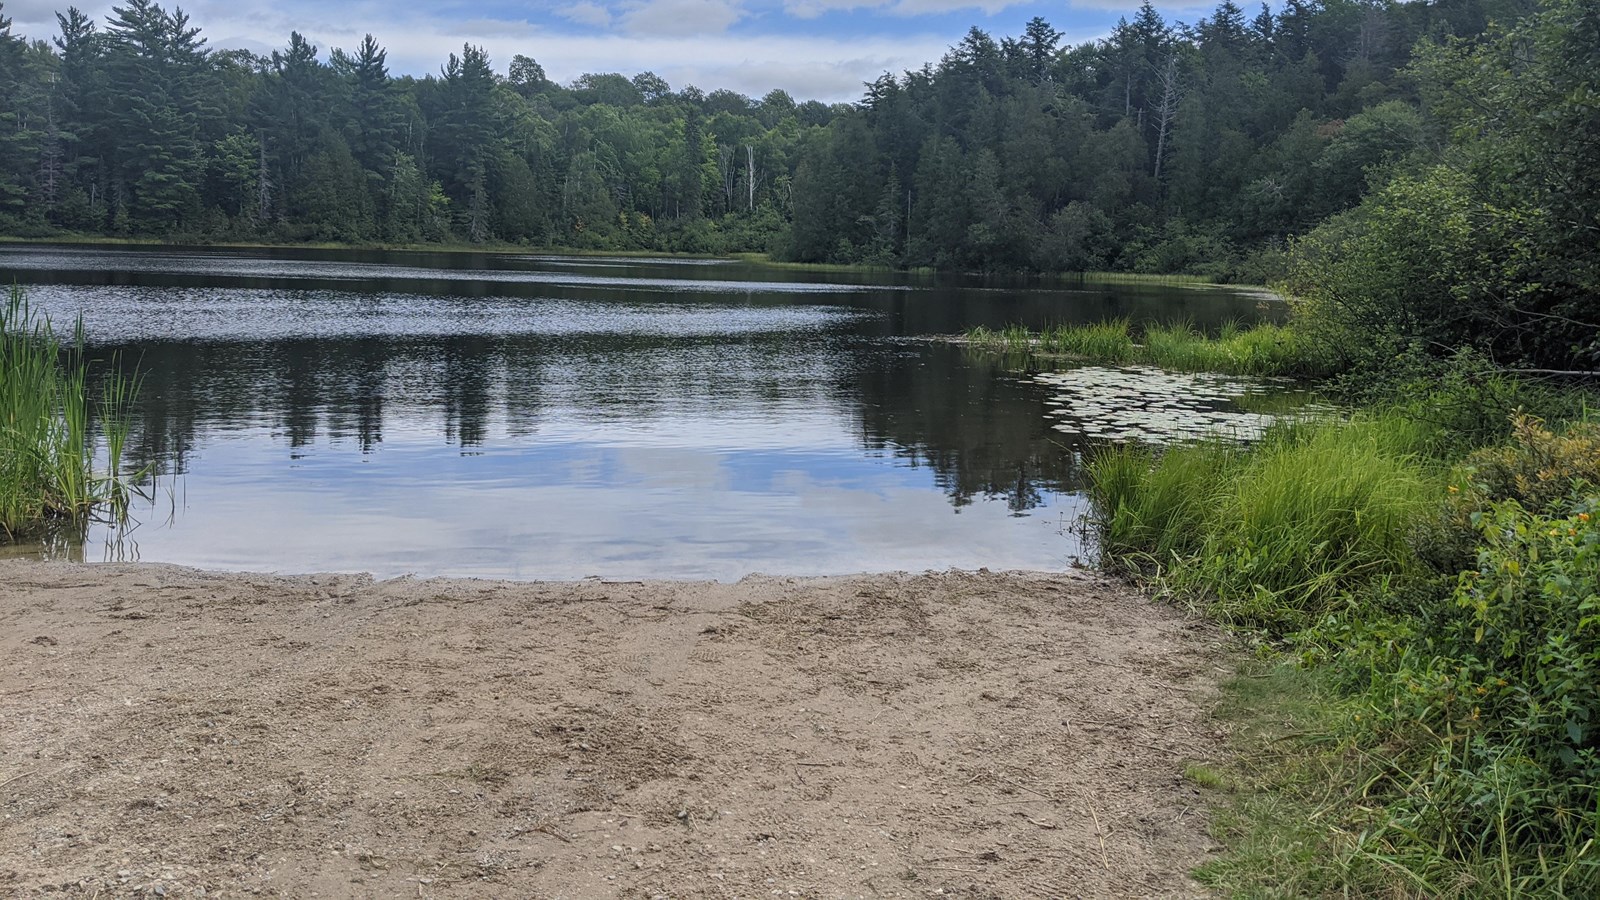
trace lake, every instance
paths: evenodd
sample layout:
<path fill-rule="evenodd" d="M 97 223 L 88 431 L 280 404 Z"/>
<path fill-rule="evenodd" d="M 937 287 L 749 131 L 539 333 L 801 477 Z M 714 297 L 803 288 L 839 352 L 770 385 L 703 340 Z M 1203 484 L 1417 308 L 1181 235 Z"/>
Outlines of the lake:
<path fill-rule="evenodd" d="M 1047 381 L 929 336 L 1018 322 L 1033 326 L 1125 316 L 1137 322 L 1186 318 L 1203 327 L 1275 314 L 1258 293 L 1207 287 L 1047 285 L 1017 279 L 802 272 L 721 260 L 593 258 L 506 254 L 0 246 L 0 274 L 60 323 L 82 314 L 95 358 L 144 373 L 130 457 L 158 474 L 127 533 L 95 525 L 85 537 L 7 549 L 10 554 L 175 563 L 215 569 L 540 578 L 739 578 L 746 574 L 807 575 L 924 569 L 1062 569 L 1085 553 L 1075 525 L 1086 508 L 1079 473 L 1084 437 L 1060 426 L 1062 401 Z"/>

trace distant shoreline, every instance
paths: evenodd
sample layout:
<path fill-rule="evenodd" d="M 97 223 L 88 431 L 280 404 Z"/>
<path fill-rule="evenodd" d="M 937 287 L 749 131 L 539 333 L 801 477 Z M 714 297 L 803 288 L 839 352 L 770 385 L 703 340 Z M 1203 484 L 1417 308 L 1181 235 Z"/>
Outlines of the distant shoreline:
<path fill-rule="evenodd" d="M 772 259 L 769 253 L 755 252 L 707 254 L 649 250 L 601 250 L 492 243 L 478 244 L 408 244 L 311 242 L 301 243 L 214 241 L 197 242 L 146 238 L 119 238 L 81 235 L 33 238 L 0 235 L 0 246 L 76 246 L 102 248 L 162 248 L 206 250 L 329 251 L 426 253 L 470 255 L 546 255 L 582 258 L 679 259 L 726 261 L 785 271 L 842 274 L 894 274 L 922 277 L 950 276 L 981 277 L 992 275 L 1033 279 L 1046 283 L 1070 283 L 1203 287 L 1268 291 L 1261 285 L 1218 283 L 1206 276 L 1183 274 L 1153 274 L 1109 271 L 1077 272 L 989 273 L 919 267 L 903 269 L 880 265 L 790 262 Z"/>

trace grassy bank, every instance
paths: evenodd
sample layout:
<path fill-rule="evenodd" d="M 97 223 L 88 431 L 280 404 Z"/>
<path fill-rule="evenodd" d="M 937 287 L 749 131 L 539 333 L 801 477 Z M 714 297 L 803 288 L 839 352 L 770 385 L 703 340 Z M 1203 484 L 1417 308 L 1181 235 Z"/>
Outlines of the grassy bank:
<path fill-rule="evenodd" d="M 728 255 L 733 259 L 759 266 L 788 271 L 840 274 L 894 274 L 903 273 L 926 276 L 938 274 L 936 269 L 925 267 L 919 267 L 904 269 L 891 266 L 860 263 L 851 264 L 796 262 L 777 260 L 773 259 L 770 254 L 761 252 L 737 252 Z"/>
<path fill-rule="evenodd" d="M 80 321 L 70 337 L 62 337 L 48 319 L 30 307 L 20 290 L 14 287 L 0 310 L 0 535 L 7 539 L 37 535 L 60 523 L 77 524 L 100 512 L 119 517 L 125 512 L 130 489 L 121 462 L 128 432 L 128 411 L 137 389 L 136 382 L 113 372 L 104 378 L 99 396 L 90 396 Z"/>
<path fill-rule="evenodd" d="M 1146 364 L 1177 371 L 1202 371 L 1241 375 L 1315 377 L 1327 373 L 1329 364 L 1292 329 L 1268 323 L 1246 328 L 1235 323 L 1225 324 L 1216 336 L 1203 335 L 1185 322 L 1144 326 L 1137 334 L 1127 320 L 1119 319 L 1083 325 L 1061 325 L 1033 331 L 1019 325 L 997 330 L 980 327 L 968 331 L 963 338 L 977 348 L 1013 354 L 1061 355 L 1104 364 Z"/>
<path fill-rule="evenodd" d="M 1213 276 L 1190 274 L 1150 274 L 1127 272 L 1088 271 L 1084 272 L 1056 272 L 1036 273 L 1042 284 L 1095 285 L 1205 286 L 1216 285 L 1217 281 Z M 759 252 L 736 252 L 729 255 L 733 258 L 754 264 L 785 270 L 845 274 L 855 273 L 868 274 L 899 273 L 926 276 L 940 274 L 941 270 L 927 266 L 906 268 L 887 265 L 793 262 L 773 259 L 770 254 Z"/>
<path fill-rule="evenodd" d="M 1218 791 L 1217 835 L 1230 852 L 1200 874 L 1215 887 L 1235 896 L 1600 896 L 1600 541 L 1600 421 L 1583 411 L 1583 397 L 1564 398 L 1577 415 L 1554 424 L 1518 415 L 1485 447 L 1464 437 L 1494 428 L 1455 430 L 1414 412 L 1459 403 L 1446 382 L 1421 404 L 1359 413 L 1349 421 L 1287 425 L 1250 449 L 1210 443 L 1157 453 L 1133 448 L 1103 451 L 1088 466 L 1107 563 L 1135 574 L 1152 588 L 1253 636 L 1263 649 L 1262 664 L 1231 687 L 1223 713 L 1234 729 L 1238 756 L 1191 779 Z M 1550 394 L 1508 383 L 1494 389 L 1540 401 Z"/>

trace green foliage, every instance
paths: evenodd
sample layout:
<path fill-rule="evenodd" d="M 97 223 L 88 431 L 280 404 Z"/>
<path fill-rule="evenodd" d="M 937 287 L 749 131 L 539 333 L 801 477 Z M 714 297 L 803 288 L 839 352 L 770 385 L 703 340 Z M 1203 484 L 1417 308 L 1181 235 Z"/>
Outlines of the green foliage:
<path fill-rule="evenodd" d="M 1567 423 L 1558 431 L 1547 427 L 1543 422 L 1525 415 L 1513 416 L 1513 439 L 1508 444 L 1479 450 L 1467 458 L 1464 470 L 1471 484 L 1464 497 L 1477 497 L 1493 501 L 1511 500 L 1534 512 L 1551 513 L 1569 495 L 1573 485 L 1600 486 L 1600 421 L 1579 421 Z"/>
<path fill-rule="evenodd" d="M 1223 687 L 1217 715 L 1229 723 L 1229 755 L 1219 774 L 1235 788 L 1228 796 L 1214 796 L 1210 830 L 1229 851 L 1199 868 L 1196 877 L 1224 897 L 1407 897 L 1428 895 L 1404 869 L 1363 850 L 1360 835 L 1373 816 L 1360 802 L 1367 777 L 1369 756 L 1349 751 L 1343 696 L 1326 671 L 1278 661 L 1254 661 Z"/>
<path fill-rule="evenodd" d="M 1394 177 L 1353 212 L 1324 224 L 1296 245 L 1288 285 L 1302 300 L 1306 328 L 1355 368 L 1372 368 L 1403 351 L 1419 350 L 1442 358 L 1470 346 L 1501 366 L 1592 370 L 1600 361 L 1600 323 L 1593 300 L 1600 288 L 1593 236 L 1600 228 L 1600 130 L 1600 67 L 1591 38 L 1600 33 L 1600 12 L 1584 0 L 1547 0 L 1542 11 L 1489 41 L 1420 48 L 1414 75 L 1454 140 L 1433 165 Z"/>
<path fill-rule="evenodd" d="M 1260 630 L 1300 651 L 1293 657 L 1230 686 L 1230 718 L 1241 724 L 1239 755 L 1213 780 L 1238 790 L 1214 820 L 1231 853 L 1199 872 L 1212 885 L 1238 895 L 1589 896 L 1600 890 L 1600 662 L 1600 433 L 1589 419 L 1548 426 L 1528 416 L 1515 417 L 1505 442 L 1470 453 L 1453 468 L 1429 454 L 1450 446 L 1435 425 L 1394 412 L 1358 415 L 1350 424 L 1320 423 L 1283 428 L 1252 449 L 1212 443 L 1155 453 L 1132 448 L 1101 453 L 1089 465 L 1104 551 L 1220 621 Z"/>
<path fill-rule="evenodd" d="M 1216 887 L 1241 896 L 1593 896 L 1600 887 L 1600 556 L 1600 438 L 1590 394 L 1559 377 L 1591 375 L 1600 358 L 1594 242 L 1599 195 L 1600 10 L 1581 0 L 1548 0 L 1532 16 L 1481 39 L 1419 44 L 1410 74 L 1425 100 L 1423 117 L 1411 105 L 1376 103 L 1334 127 L 1298 117 L 1274 147 L 1322 183 L 1319 196 L 1295 178 L 1187 185 L 1187 209 L 1202 208 L 1241 188 L 1265 220 L 1287 221 L 1285 205 L 1259 191 L 1323 203 L 1319 216 L 1360 201 L 1289 246 L 1286 286 L 1297 300 L 1289 334 L 1337 376 L 1332 392 L 1385 412 L 1279 430 L 1249 451 L 1213 446 L 1107 452 L 1089 463 L 1104 549 L 1173 595 L 1297 651 L 1263 675 L 1278 691 L 1235 714 L 1255 740 L 1220 780 L 1245 786 L 1216 821 L 1232 852 L 1200 873 Z M 1197 367 L 1212 347 L 1196 347 L 1182 330 L 1152 328 L 1144 351 Z M 1346 87 L 1373 98 L 1373 72 L 1347 72 Z M 1205 165 L 1192 146 L 1174 153 L 1174 174 Z M 1280 40 L 1303 40 L 1286 26 L 1293 4 L 1278 21 Z M 1229 688 L 1236 697 L 1254 691 L 1248 679 Z"/>
<path fill-rule="evenodd" d="M 536 59 L 516 55 L 502 78 L 482 46 L 465 45 L 431 76 L 391 78 L 384 49 L 368 34 L 353 50 L 321 49 L 296 32 L 271 55 L 212 50 L 180 10 L 129 0 L 99 33 L 85 14 L 69 9 L 53 46 L 0 31 L 0 229 L 15 235 L 77 231 L 120 235 L 242 237 L 271 240 L 543 242 L 597 249 L 767 250 L 792 261 L 995 270 L 1191 272 L 1219 281 L 1262 281 L 1282 271 L 1274 248 L 1378 188 L 1430 183 L 1442 126 L 1500 149 L 1447 160 L 1477 191 L 1470 201 L 1493 214 L 1478 248 L 1514 238 L 1503 274 L 1542 285 L 1526 308 L 1535 323 L 1580 323 L 1501 342 L 1535 345 L 1538 359 L 1581 353 L 1584 296 L 1593 296 L 1594 270 L 1581 239 L 1592 232 L 1591 98 L 1582 4 L 1566 0 L 1545 24 L 1518 36 L 1541 49 L 1532 66 L 1464 44 L 1430 50 L 1444 35 L 1480 36 L 1490 15 L 1478 0 L 1462 4 L 1297 4 L 1249 23 L 1228 3 L 1193 28 L 1175 27 L 1148 5 L 1103 41 L 1062 49 L 1058 30 L 1037 19 L 1018 37 L 997 40 L 977 28 L 934 65 L 872 82 L 859 105 L 799 103 L 780 90 L 757 100 L 729 91 L 674 90 L 655 74 L 587 73 L 568 86 L 552 82 Z M 1499 282 L 1484 275 L 1458 291 L 1491 298 Z M 1487 113 L 1451 101 L 1454 92 L 1489 98 Z M 1514 98 L 1532 95 L 1539 113 L 1519 111 Z M 1569 203 L 1553 186 L 1580 186 Z M 1479 190 L 1500 181 L 1530 189 Z"/>
<path fill-rule="evenodd" d="M 1452 476 L 1447 499 L 1434 520 L 1419 531 L 1414 540 L 1420 555 L 1441 573 L 1448 575 L 1471 568 L 1480 536 L 1477 521 L 1493 503 L 1514 502 L 1530 512 L 1549 515 L 1559 513 L 1569 502 L 1575 485 L 1600 485 L 1600 422 L 1572 421 L 1551 429 L 1540 420 L 1519 412 L 1511 417 L 1511 432 L 1504 443 L 1479 449 L 1466 457 Z"/>
<path fill-rule="evenodd" d="M 1190 371 L 1208 371 L 1248 375 L 1283 375 L 1299 377 L 1312 377 L 1326 373 L 1327 364 L 1316 347 L 1303 339 L 1295 328 L 1265 323 L 1247 329 L 1230 323 L 1214 338 L 1207 338 L 1183 322 L 1161 326 L 1153 326 L 1145 329 L 1142 355 L 1147 361 L 1165 368 Z"/>
<path fill-rule="evenodd" d="M 976 29 L 933 66 L 873 81 L 858 108 L 837 118 L 822 138 L 808 142 L 796 193 L 792 241 L 784 248 L 795 260 L 842 263 L 893 258 L 903 265 L 998 270 L 1079 271 L 1106 267 L 1148 273 L 1197 272 L 1228 281 L 1275 273 L 1256 252 L 1360 202 L 1367 191 L 1415 168 L 1439 143 L 1435 124 L 1419 106 L 1404 71 L 1418 42 L 1483 33 L 1488 15 L 1481 4 L 1296 3 L 1247 23 L 1238 6 L 1227 2 L 1192 27 L 1171 25 L 1148 4 L 1103 40 L 1057 51 L 1058 33 L 1040 21 L 1021 39 L 995 39 Z M 879 189 L 897 179 L 906 190 L 891 197 Z M 869 176 L 863 190 L 847 189 L 863 172 Z"/>
<path fill-rule="evenodd" d="M 1328 393 L 1351 405 L 1390 407 L 1406 417 L 1431 425 L 1442 442 L 1431 451 L 1442 458 L 1457 458 L 1472 450 L 1507 440 L 1518 412 L 1553 421 L 1581 418 L 1594 403 L 1593 395 L 1576 386 L 1505 370 L 1469 347 L 1444 358 L 1419 349 L 1407 350 L 1379 363 L 1341 373 L 1322 385 Z"/>
<path fill-rule="evenodd" d="M 588 74 L 569 87 L 551 83 L 534 59 L 515 57 L 510 79 L 501 79 L 483 47 L 464 45 L 434 76 L 392 78 L 384 49 L 369 34 L 352 50 L 324 51 L 296 32 L 271 55 L 211 50 L 183 13 L 148 0 L 131 0 L 114 9 L 104 32 L 78 9 L 62 14 L 57 41 L 28 43 L 0 23 L 0 232 L 14 236 L 53 236 L 65 231 L 166 239 L 376 242 L 537 242 L 605 249 L 769 250 L 788 221 L 802 142 L 832 119 L 830 108 L 774 92 L 760 103 L 728 91 L 673 90 L 656 75 Z"/>
<path fill-rule="evenodd" d="M 1112 446 L 1094 455 L 1088 463 L 1093 498 L 1098 510 L 1102 550 L 1112 558 L 1134 561 L 1155 573 L 1177 561 L 1192 557 L 1204 542 L 1204 532 L 1194 526 L 1211 518 L 1218 494 L 1210 488 L 1231 475 L 1242 462 L 1243 451 L 1231 442 L 1218 441 L 1199 444 L 1161 455 L 1133 445 Z"/>
<path fill-rule="evenodd" d="M 107 508 L 116 516 L 125 509 L 129 487 L 120 463 L 127 433 L 129 407 L 138 385 L 115 373 L 106 377 L 101 397 L 89 397 L 80 321 L 73 344 L 65 345 L 48 320 L 31 309 L 19 289 L 13 288 L 6 303 L 0 307 L 0 535 L 7 539 L 40 533 L 56 522 L 80 523 L 98 508 Z M 97 464 L 96 424 L 102 434 L 103 466 Z"/>
<path fill-rule="evenodd" d="M 1351 743 L 1375 752 L 1368 779 L 1386 805 L 1372 828 L 1371 841 L 1404 848 L 1428 868 L 1461 879 L 1463 870 L 1480 882 L 1476 891 L 1501 896 L 1590 896 L 1600 890 L 1600 852 L 1593 838 L 1600 826 L 1600 608 L 1600 499 L 1593 487 L 1577 483 L 1558 514 L 1535 514 L 1514 501 L 1491 502 L 1474 517 L 1480 539 L 1473 568 L 1460 574 L 1452 591 L 1410 620 L 1350 628 L 1351 665 L 1366 668 L 1365 685 L 1352 699 Z"/>
<path fill-rule="evenodd" d="M 1197 29 L 1173 29 L 1151 8 L 1101 43 L 1058 51 L 1059 32 L 1039 20 L 1021 38 L 997 41 L 976 29 L 936 67 L 874 82 L 856 109 L 800 103 L 777 91 L 758 102 L 727 91 L 673 91 L 656 75 L 588 74 L 569 87 L 551 83 L 536 60 L 517 56 L 503 81 L 482 48 L 467 45 L 434 77 L 392 80 L 383 49 L 368 35 L 354 51 L 321 52 L 297 33 L 268 58 L 210 49 L 182 13 L 140 0 L 118 9 L 102 35 L 81 12 L 65 14 L 56 48 L 0 39 L 0 169 L 0 222 L 10 234 L 48 234 L 53 227 L 126 234 L 222 234 L 301 239 L 554 241 L 592 247 L 772 250 L 794 260 L 995 269 L 1192 271 L 1220 280 L 1263 280 L 1278 274 L 1277 256 L 1257 250 L 1357 202 L 1370 186 L 1431 182 L 1415 163 L 1439 141 L 1432 122 L 1392 86 L 1417 36 L 1480 33 L 1487 17 L 1419 3 L 1374 7 L 1356 18 L 1346 4 L 1289 8 L 1250 27 L 1227 5 Z M 1544 358 L 1583 352 L 1580 296 L 1592 295 L 1593 267 L 1568 236 L 1592 233 L 1591 203 L 1563 200 L 1550 185 L 1588 185 L 1586 73 L 1582 5 L 1568 2 L 1519 37 L 1542 48 L 1531 69 L 1465 45 L 1421 52 L 1417 69 L 1425 97 L 1456 132 L 1530 134 L 1455 165 L 1475 187 L 1502 182 L 1528 185 L 1472 198 L 1496 220 L 1479 246 L 1517 237 L 1506 274 L 1543 285 L 1529 311 L 1576 323 L 1557 335 L 1520 334 Z M 1455 86 L 1492 99 L 1492 115 L 1449 101 Z M 1458 291 L 1492 297 L 1497 281 L 1482 277 Z M 654 229 L 612 228 L 619 216 L 649 218 Z M 1510 100 L 1529 93 L 1546 113 L 1524 114 Z M 419 168 L 415 177 L 394 184 L 403 157 Z M 438 210 L 429 189 L 436 182 L 448 206 Z M 690 224 L 703 217 L 718 222 L 714 233 Z"/>

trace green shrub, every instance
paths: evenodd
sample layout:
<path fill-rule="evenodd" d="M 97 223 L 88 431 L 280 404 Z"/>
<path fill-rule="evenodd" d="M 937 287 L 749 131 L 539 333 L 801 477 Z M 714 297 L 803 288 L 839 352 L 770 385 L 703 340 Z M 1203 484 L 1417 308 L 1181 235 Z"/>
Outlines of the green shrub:
<path fill-rule="evenodd" d="M 1503 369 L 1481 354 L 1467 348 L 1441 360 L 1421 351 L 1401 351 L 1380 365 L 1336 376 L 1322 386 L 1330 395 L 1352 406 L 1380 406 L 1433 426 L 1440 441 L 1429 450 L 1439 457 L 1458 458 L 1471 450 L 1500 443 L 1511 435 L 1513 419 L 1520 412 L 1553 421 L 1584 418 L 1594 403 L 1594 394 L 1559 382 L 1529 379 Z"/>
<path fill-rule="evenodd" d="M 1412 635 L 1380 654 L 1371 688 L 1364 697 L 1367 724 L 1360 743 L 1387 760 L 1383 840 L 1436 848 L 1448 862 L 1473 868 L 1495 894 L 1600 895 L 1600 715 L 1600 499 L 1589 487 L 1572 496 L 1561 514 L 1539 515 L 1512 501 L 1495 502 L 1477 518 L 1480 539 L 1475 568 L 1462 573 L 1449 599 L 1415 619 Z"/>
<path fill-rule="evenodd" d="M 1535 512 L 1548 512 L 1569 496 L 1574 484 L 1600 485 L 1600 422 L 1572 422 L 1559 431 L 1549 429 L 1540 419 L 1520 414 L 1513 417 L 1513 441 L 1507 445 L 1479 450 L 1467 458 L 1466 467 L 1475 492 L 1496 500 L 1515 500 Z"/>
<path fill-rule="evenodd" d="M 1578 421 L 1553 429 L 1536 417 L 1516 413 L 1511 418 L 1511 436 L 1505 443 L 1471 452 L 1454 474 L 1448 497 L 1437 516 L 1418 531 L 1413 541 L 1420 556 L 1446 576 L 1470 568 L 1480 535 L 1474 521 L 1494 503 L 1513 499 L 1532 513 L 1554 514 L 1564 507 L 1576 485 L 1600 485 L 1600 422 Z"/>

